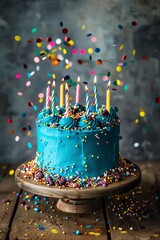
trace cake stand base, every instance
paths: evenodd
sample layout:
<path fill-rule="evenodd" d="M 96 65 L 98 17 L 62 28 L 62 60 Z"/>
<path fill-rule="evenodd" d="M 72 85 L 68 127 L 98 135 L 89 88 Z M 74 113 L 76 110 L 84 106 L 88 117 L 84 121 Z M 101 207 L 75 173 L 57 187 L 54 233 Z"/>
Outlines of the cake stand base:
<path fill-rule="evenodd" d="M 100 207 L 100 203 L 99 199 L 88 199 L 90 200 L 84 199 L 79 199 L 81 200 L 73 199 L 59 199 L 57 203 L 57 208 L 62 211 L 64 212 L 73 213 L 83 213 L 92 212 L 96 210 Z"/>
<path fill-rule="evenodd" d="M 90 187 L 82 189 L 71 188 L 63 187 L 49 186 L 45 184 L 41 184 L 37 181 L 33 180 L 34 179 L 25 178 L 23 171 L 23 164 L 18 167 L 15 173 L 15 179 L 18 186 L 27 191 L 36 194 L 49 197 L 59 198 L 57 205 L 58 209 L 65 212 L 76 213 L 85 213 L 96 210 L 100 205 L 100 197 L 101 199 L 105 196 L 108 196 L 121 193 L 126 192 L 138 186 L 141 181 L 141 172 L 138 166 L 134 164 L 128 160 L 124 160 L 130 164 L 134 165 L 134 175 L 129 176 L 118 182 L 114 182 L 110 184 L 106 187 L 98 186 L 94 188 Z"/>

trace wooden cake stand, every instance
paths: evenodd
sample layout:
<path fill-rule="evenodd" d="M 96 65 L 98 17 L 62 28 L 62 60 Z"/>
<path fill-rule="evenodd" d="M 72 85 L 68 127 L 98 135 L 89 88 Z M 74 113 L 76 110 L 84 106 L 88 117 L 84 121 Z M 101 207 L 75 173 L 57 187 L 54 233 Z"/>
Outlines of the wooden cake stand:
<path fill-rule="evenodd" d="M 135 176 L 129 176 L 122 180 L 123 181 L 115 182 L 110 184 L 106 187 L 101 187 L 99 186 L 95 188 L 91 187 L 82 189 L 59 187 L 43 185 L 36 181 L 31 179 L 25 178 L 23 174 L 20 170 L 22 169 L 22 164 L 18 167 L 15 173 L 15 179 L 19 187 L 23 189 L 32 193 L 44 196 L 58 198 L 57 206 L 61 211 L 73 213 L 85 213 L 96 210 L 100 205 L 99 198 L 103 198 L 104 196 L 108 196 L 121 193 L 126 192 L 138 186 L 141 180 L 141 172 L 138 166 L 132 163 L 136 169 Z M 128 159 L 127 162 L 131 163 Z"/>

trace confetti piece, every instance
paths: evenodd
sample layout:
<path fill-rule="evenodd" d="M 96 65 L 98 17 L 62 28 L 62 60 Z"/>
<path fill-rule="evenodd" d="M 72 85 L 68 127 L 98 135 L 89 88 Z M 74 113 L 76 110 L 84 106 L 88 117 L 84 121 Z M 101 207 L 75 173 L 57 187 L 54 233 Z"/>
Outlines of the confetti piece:
<path fill-rule="evenodd" d="M 28 106 L 31 107 L 33 106 L 33 102 L 29 101 L 31 102 L 28 102 Z"/>
<path fill-rule="evenodd" d="M 63 28 L 62 31 L 63 34 L 67 34 L 68 33 L 68 29 L 67 28 Z"/>
<path fill-rule="evenodd" d="M 139 147 L 139 143 L 137 142 L 135 142 L 134 145 L 135 148 L 138 148 Z"/>
<path fill-rule="evenodd" d="M 88 53 L 91 54 L 93 53 L 93 49 L 92 48 L 88 48 Z"/>
<path fill-rule="evenodd" d="M 43 98 L 44 97 L 44 93 L 39 93 L 38 96 L 39 98 Z"/>
<path fill-rule="evenodd" d="M 139 113 L 140 117 L 145 117 L 146 114 L 143 108 L 141 108 Z"/>
<path fill-rule="evenodd" d="M 129 88 L 127 84 L 124 85 L 124 89 L 126 92 Z"/>
<path fill-rule="evenodd" d="M 20 41 L 21 39 L 22 38 L 18 35 L 15 35 L 14 39 L 15 37 L 15 41 Z"/>
<path fill-rule="evenodd" d="M 58 230 L 57 229 L 53 229 L 50 231 L 54 234 L 57 234 L 58 232 Z"/>
<path fill-rule="evenodd" d="M 120 24 L 117 26 L 119 30 L 122 30 L 123 28 L 124 27 Z"/>
<path fill-rule="evenodd" d="M 102 76 L 102 81 L 107 81 L 109 79 L 108 76 Z"/>
<path fill-rule="evenodd" d="M 132 21 L 131 24 L 131 25 L 135 27 L 136 25 L 137 27 L 137 22 L 136 21 Z"/>
<path fill-rule="evenodd" d="M 39 57 L 35 57 L 34 60 L 35 63 L 39 63 L 40 61 Z"/>
<path fill-rule="evenodd" d="M 92 36 L 90 40 L 91 42 L 95 43 L 97 40 L 98 39 L 94 36 Z"/>
<path fill-rule="evenodd" d="M 97 65 L 102 65 L 102 60 L 100 59 L 99 58 L 96 62 Z"/>
<path fill-rule="evenodd" d="M 38 32 L 36 31 L 38 30 L 34 27 L 35 28 L 32 28 L 31 32 L 34 33 Z"/>
<path fill-rule="evenodd" d="M 55 41 L 57 45 L 60 45 L 62 41 L 60 40 L 62 39 L 56 39 L 56 41 Z"/>
<path fill-rule="evenodd" d="M 124 234 L 128 233 L 126 232 L 128 231 L 122 231 L 119 233 Z"/>
<path fill-rule="evenodd" d="M 136 55 L 136 50 L 134 48 L 132 51 L 132 55 Z"/>
<path fill-rule="evenodd" d="M 8 118 L 7 121 L 8 123 L 12 123 L 14 121 L 10 118 Z"/>
<path fill-rule="evenodd" d="M 16 136 L 15 139 L 16 143 L 17 142 L 20 140 L 19 136 Z"/>
<path fill-rule="evenodd" d="M 160 235 L 158 234 L 154 234 L 151 236 L 155 237 L 159 237 Z"/>
<path fill-rule="evenodd" d="M 156 97 L 155 102 L 158 104 L 160 104 L 160 97 Z"/>
<path fill-rule="evenodd" d="M 15 77 L 16 79 L 20 79 L 21 77 L 21 73 L 17 73 Z"/>
<path fill-rule="evenodd" d="M 9 134 L 14 134 L 14 130 L 9 130 Z"/>
<path fill-rule="evenodd" d="M 126 55 L 123 55 L 121 59 L 124 60 L 127 58 Z"/>
<path fill-rule="evenodd" d="M 84 55 L 86 53 L 85 49 L 82 49 L 78 52 L 80 52 L 80 54 Z"/>
<path fill-rule="evenodd" d="M 101 52 L 100 51 L 100 48 L 96 48 L 95 51 L 97 53 Z"/>
<path fill-rule="evenodd" d="M 81 28 L 82 28 L 83 31 L 85 29 L 85 25 L 83 24 Z"/>
<path fill-rule="evenodd" d="M 116 69 L 117 72 L 121 72 L 122 68 L 121 66 L 117 66 Z"/>
<path fill-rule="evenodd" d="M 27 145 L 30 150 L 32 147 L 32 143 L 31 144 L 29 141 Z"/>
<path fill-rule="evenodd" d="M 12 169 L 9 171 L 9 175 L 13 175 L 15 171 Z"/>
<path fill-rule="evenodd" d="M 124 45 L 120 45 L 119 50 L 122 50 L 124 47 Z"/>
<path fill-rule="evenodd" d="M 24 94 L 21 92 L 17 92 L 18 97 L 19 96 L 22 96 Z"/>
<path fill-rule="evenodd" d="M 28 87 L 31 85 L 31 81 L 27 81 L 26 84 L 27 88 Z"/>

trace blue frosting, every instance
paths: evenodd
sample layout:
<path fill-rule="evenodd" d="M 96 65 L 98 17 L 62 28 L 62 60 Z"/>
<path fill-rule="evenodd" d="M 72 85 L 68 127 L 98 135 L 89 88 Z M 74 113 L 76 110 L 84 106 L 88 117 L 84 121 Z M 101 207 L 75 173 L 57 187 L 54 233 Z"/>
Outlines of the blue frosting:
<path fill-rule="evenodd" d="M 51 109 L 49 108 L 43 108 L 41 112 L 38 114 L 37 118 L 40 119 L 41 119 L 47 115 L 50 115 L 51 113 Z"/>
<path fill-rule="evenodd" d="M 87 117 L 85 114 L 79 121 L 78 123 L 78 127 L 81 129 L 92 129 L 93 130 L 97 128 L 98 124 L 98 122 L 96 118 Z"/>
<path fill-rule="evenodd" d="M 37 124 L 37 157 L 37 162 L 41 167 L 46 169 L 48 174 L 51 175 L 55 173 L 60 175 L 66 177 L 70 178 L 71 176 L 90 177 L 100 176 L 104 174 L 104 172 L 115 167 L 118 167 L 119 155 L 119 124 L 115 125 L 108 133 L 107 129 L 103 130 L 101 129 L 97 130 L 82 130 L 84 131 L 75 130 L 71 131 L 67 130 L 59 130 L 56 128 L 52 128 L 44 126 Z"/>
<path fill-rule="evenodd" d="M 61 118 L 59 123 L 60 127 L 66 129 L 70 129 L 76 127 L 76 121 L 71 117 L 65 117 L 67 118 L 63 117 L 65 118 Z"/>

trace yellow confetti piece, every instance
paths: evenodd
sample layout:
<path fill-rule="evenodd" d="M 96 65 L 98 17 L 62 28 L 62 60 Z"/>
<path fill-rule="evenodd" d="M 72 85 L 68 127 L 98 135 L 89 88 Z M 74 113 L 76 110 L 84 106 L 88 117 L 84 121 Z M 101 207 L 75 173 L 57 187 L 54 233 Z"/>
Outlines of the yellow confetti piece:
<path fill-rule="evenodd" d="M 94 97 L 94 93 L 92 93 L 91 92 L 90 97 Z"/>
<path fill-rule="evenodd" d="M 42 103 L 43 102 L 43 98 L 40 98 L 39 101 L 39 103 Z"/>
<path fill-rule="evenodd" d="M 146 113 L 145 113 L 144 109 L 140 109 L 139 115 L 141 116 L 139 117 L 145 117 Z"/>
<path fill-rule="evenodd" d="M 90 235 L 95 235 L 95 232 L 89 232 Z"/>
<path fill-rule="evenodd" d="M 121 84 L 121 82 L 118 78 L 117 80 L 117 85 L 120 86 Z"/>
<path fill-rule="evenodd" d="M 9 175 L 13 175 L 14 174 L 14 170 L 13 169 L 9 171 Z"/>
<path fill-rule="evenodd" d="M 119 229 L 121 232 L 123 230 L 120 226 Z"/>
<path fill-rule="evenodd" d="M 37 44 L 38 47 L 42 47 L 43 46 L 42 42 L 38 43 Z"/>
<path fill-rule="evenodd" d="M 121 66 L 117 66 L 116 69 L 117 72 L 121 72 L 122 68 Z"/>
<path fill-rule="evenodd" d="M 31 197 L 28 195 L 26 195 L 25 198 L 28 199 Z"/>
<path fill-rule="evenodd" d="M 62 51 L 62 47 L 57 48 L 61 51 Z"/>
<path fill-rule="evenodd" d="M 67 50 L 65 49 L 63 49 L 63 53 L 64 55 L 67 54 Z"/>
<path fill-rule="evenodd" d="M 58 232 L 58 230 L 57 229 L 53 229 L 50 231 L 54 234 L 57 234 Z"/>
<path fill-rule="evenodd" d="M 56 74 L 52 74 L 52 78 L 55 79 L 56 78 Z"/>
<path fill-rule="evenodd" d="M 85 25 L 83 24 L 82 26 L 82 30 L 84 30 L 85 29 Z"/>
<path fill-rule="evenodd" d="M 71 68 L 70 67 L 70 65 L 68 64 L 64 67 L 67 69 Z"/>
<path fill-rule="evenodd" d="M 93 49 L 92 48 L 88 48 L 88 53 L 91 54 L 93 53 Z"/>
<path fill-rule="evenodd" d="M 119 50 L 122 50 L 124 47 L 124 45 L 120 45 Z"/>
<path fill-rule="evenodd" d="M 20 41 L 21 39 L 22 38 L 18 35 L 17 35 L 14 37 L 16 41 Z"/>
<path fill-rule="evenodd" d="M 128 232 L 126 231 L 121 231 L 121 234 L 126 234 Z"/>
<path fill-rule="evenodd" d="M 74 41 L 73 40 L 69 40 L 68 44 L 69 43 L 72 47 L 74 45 Z"/>
<path fill-rule="evenodd" d="M 134 48 L 132 51 L 132 55 L 135 55 L 136 54 L 136 50 Z"/>
<path fill-rule="evenodd" d="M 154 234 L 151 236 L 156 237 L 160 236 L 159 234 Z"/>
<path fill-rule="evenodd" d="M 139 121 L 139 119 L 136 119 L 135 122 L 137 125 Z"/>
<path fill-rule="evenodd" d="M 93 235 L 97 236 L 102 235 L 100 233 L 96 233 Z"/>

